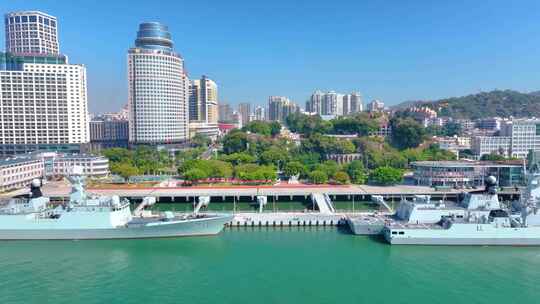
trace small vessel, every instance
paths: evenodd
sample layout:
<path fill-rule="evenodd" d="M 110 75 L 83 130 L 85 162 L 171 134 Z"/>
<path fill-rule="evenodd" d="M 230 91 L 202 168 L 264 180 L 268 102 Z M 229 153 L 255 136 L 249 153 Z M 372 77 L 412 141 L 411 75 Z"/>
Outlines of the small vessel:
<path fill-rule="evenodd" d="M 463 218 L 467 212 L 474 212 L 480 215 L 487 215 L 489 210 L 500 209 L 500 204 L 496 190 L 496 181 L 493 176 L 486 180 L 486 186 L 485 190 L 463 193 L 460 196 L 459 204 L 447 201 L 432 202 L 430 195 L 415 195 L 412 201 L 402 199 L 399 204 L 395 213 L 376 213 L 365 215 L 349 217 L 347 222 L 353 234 L 360 235 L 373 235 L 382 234 L 384 228 L 389 225 L 408 224 L 435 224 L 448 217 Z M 373 196 L 372 200 L 377 203 L 386 207 L 386 209 L 392 210 L 384 200 L 382 196 Z"/>
<path fill-rule="evenodd" d="M 36 180 L 32 181 L 30 198 L 13 198 L 0 207 L 0 240 L 33 240 L 40 239 L 63 240 L 150 238 L 213 235 L 217 234 L 223 229 L 225 224 L 230 222 L 233 216 L 228 214 L 213 214 L 199 213 L 199 209 L 208 202 L 206 197 L 199 198 L 199 204 L 193 213 L 189 214 L 177 215 L 172 212 L 166 212 L 155 214 L 143 209 L 155 203 L 155 198 L 151 197 L 144 198 L 142 203 L 131 213 L 129 200 L 122 200 L 117 196 L 102 196 L 94 197 L 87 194 L 84 188 L 82 171 L 74 169 L 74 175 L 70 176 L 72 187 L 69 202 L 55 206 L 50 203 L 49 198 L 43 196 L 40 189 L 42 181 Z"/>
<path fill-rule="evenodd" d="M 438 245 L 517 245 L 521 246 L 532 245 L 540 245 L 540 214 L 538 210 L 538 203 L 540 199 L 540 173 L 530 173 L 528 177 L 528 186 L 522 193 L 520 200 L 513 203 L 511 207 L 490 210 L 483 214 L 475 212 L 467 212 L 463 218 L 451 217 L 446 217 L 437 223 L 416 225 L 395 223 L 385 226 L 383 233 L 386 240 L 391 244 Z"/>

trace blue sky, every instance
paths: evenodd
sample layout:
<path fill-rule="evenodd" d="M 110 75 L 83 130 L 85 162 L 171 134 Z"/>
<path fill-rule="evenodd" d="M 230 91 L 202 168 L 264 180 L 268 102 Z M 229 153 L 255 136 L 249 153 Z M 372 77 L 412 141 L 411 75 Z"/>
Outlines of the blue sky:
<path fill-rule="evenodd" d="M 220 100 L 235 104 L 240 102 L 265 103 L 269 95 L 285 95 L 302 105 L 313 90 L 360 91 L 366 100 L 378 98 L 391 105 L 405 100 L 430 99 L 462 95 L 495 89 L 513 89 L 523 91 L 540 90 L 540 0 L 509 1 L 495 0 L 472 1 L 389 1 L 362 0 L 350 1 L 294 1 L 290 0 L 256 1 L 118 1 L 88 1 L 6 0 L 0 2 L 0 13 L 16 10 L 38 9 L 58 17 L 61 51 L 69 56 L 71 63 L 84 63 L 87 67 L 90 110 L 96 112 L 115 111 L 127 101 L 126 50 L 133 45 L 138 24 L 143 21 L 159 21 L 168 25 L 173 36 L 176 50 L 184 57 L 190 78 L 196 78 L 205 73 L 220 85 Z M 3 29 L 0 33 L 0 43 L 5 46 Z"/>

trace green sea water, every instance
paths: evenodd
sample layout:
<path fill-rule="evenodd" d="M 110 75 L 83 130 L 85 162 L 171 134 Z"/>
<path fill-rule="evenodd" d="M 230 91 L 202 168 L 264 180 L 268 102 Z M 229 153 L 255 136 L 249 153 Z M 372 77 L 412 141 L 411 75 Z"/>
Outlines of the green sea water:
<path fill-rule="evenodd" d="M 470 247 L 392 246 L 367 237 L 353 236 L 335 228 L 296 227 L 292 228 L 250 228 L 228 229 L 218 236 L 169 239 L 107 241 L 20 241 L 0 242 L 0 303 L 254 303 L 438 303 L 538 303 L 540 299 L 540 247 Z"/>

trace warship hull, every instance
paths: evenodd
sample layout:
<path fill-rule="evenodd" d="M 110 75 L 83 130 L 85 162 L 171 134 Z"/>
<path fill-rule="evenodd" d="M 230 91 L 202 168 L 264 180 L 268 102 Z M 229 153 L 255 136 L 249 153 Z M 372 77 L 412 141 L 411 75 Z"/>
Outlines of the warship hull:
<path fill-rule="evenodd" d="M 226 224 L 232 220 L 233 215 L 217 215 L 215 216 L 184 220 L 158 221 L 144 223 L 130 222 L 126 227 L 114 228 L 92 229 L 64 229 L 60 228 L 38 229 L 0 229 L 0 240 L 66 240 L 131 239 L 154 238 L 215 235 L 221 232 Z"/>
<path fill-rule="evenodd" d="M 496 227 L 489 225 L 457 225 L 456 229 L 420 229 L 385 229 L 383 233 L 386 241 L 393 245 L 457 245 L 480 246 L 540 246 L 540 227 Z"/>
<path fill-rule="evenodd" d="M 448 238 L 444 239 L 440 238 L 393 238 L 395 239 L 384 237 L 391 245 L 452 245 L 475 246 L 540 246 L 540 238 L 533 239 L 523 238 Z"/>

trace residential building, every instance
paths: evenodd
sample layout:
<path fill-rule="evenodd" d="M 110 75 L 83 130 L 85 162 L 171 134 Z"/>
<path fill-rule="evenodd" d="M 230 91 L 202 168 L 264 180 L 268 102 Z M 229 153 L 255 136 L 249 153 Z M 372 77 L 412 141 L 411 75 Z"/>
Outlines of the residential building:
<path fill-rule="evenodd" d="M 218 117 L 220 122 L 231 122 L 233 119 L 233 108 L 227 103 L 219 103 L 218 106 Z"/>
<path fill-rule="evenodd" d="M 381 101 L 376 99 L 367 104 L 367 111 L 370 112 L 380 112 L 384 111 L 384 103 Z"/>
<path fill-rule="evenodd" d="M 323 103 L 324 95 L 321 91 L 317 90 L 312 94 L 310 98 L 306 103 L 306 112 L 315 113 L 319 114 L 320 116 L 323 112 L 322 107 Z"/>
<path fill-rule="evenodd" d="M 283 122 L 289 114 L 295 113 L 299 111 L 299 109 L 297 105 L 289 100 L 287 97 L 279 96 L 270 96 L 268 103 L 268 119 L 271 121 L 278 121 Z"/>
<path fill-rule="evenodd" d="M 172 38 L 167 26 L 157 22 L 140 23 L 135 42 L 135 46 L 128 51 L 128 75 L 129 133 L 130 144 L 173 144 L 187 141 L 189 134 L 188 126 L 189 114 L 188 106 L 189 90 L 189 81 L 184 68 L 184 59 L 174 51 Z"/>
<path fill-rule="evenodd" d="M 243 125 L 245 125 L 250 122 L 251 108 L 251 104 L 249 103 L 239 103 L 238 106 L 238 113 L 239 113 L 241 117 L 241 121 Z"/>
<path fill-rule="evenodd" d="M 266 108 L 262 106 L 258 106 L 255 108 L 254 115 L 254 120 L 262 121 L 266 120 Z"/>
<path fill-rule="evenodd" d="M 10 38 L 14 33 L 16 37 L 7 43 L 8 50 L 15 50 L 16 52 L 0 53 L 0 114 L 0 155 L 11 155 L 39 150 L 49 150 L 80 151 L 82 146 L 89 142 L 89 128 L 87 102 L 86 68 L 79 64 L 69 64 L 67 56 L 58 54 L 58 43 L 56 39 L 56 18 L 43 13 L 33 11 L 29 12 L 11 13 L 5 16 L 6 33 Z M 50 34 L 41 39 L 41 33 L 31 33 L 45 31 L 44 27 L 38 26 L 36 31 L 33 27 L 28 26 L 28 34 L 37 35 L 30 46 L 23 38 L 22 42 L 18 40 L 18 21 L 25 24 L 25 20 L 33 20 L 35 16 L 38 23 L 48 19 L 49 26 L 54 20 L 54 38 Z M 39 47 L 34 53 L 26 53 L 27 44 L 29 48 Z M 16 23 L 11 26 L 12 19 Z"/>
<path fill-rule="evenodd" d="M 219 121 L 218 98 L 218 89 L 217 85 L 214 81 L 203 75 L 200 80 L 193 80 L 190 82 L 189 111 L 189 117 L 190 121 L 205 121 L 210 124 L 215 124 Z"/>
<path fill-rule="evenodd" d="M 334 115 L 338 116 L 343 115 L 343 94 L 340 94 L 333 91 L 331 91 L 323 95 L 322 107 L 322 111 L 321 115 Z"/>
<path fill-rule="evenodd" d="M 344 95 L 343 98 L 343 115 L 353 114 L 355 113 L 362 112 L 363 110 L 363 103 L 362 98 L 360 94 L 356 92 L 352 92 L 352 93 Z"/>
<path fill-rule="evenodd" d="M 57 18 L 39 11 L 20 11 L 5 14 L 5 33 L 6 51 L 13 54 L 20 55 L 22 54 L 27 55 L 59 55 L 59 50 L 58 33 Z"/>
<path fill-rule="evenodd" d="M 359 93 L 355 92 L 348 94 L 342 94 L 331 91 L 324 93 L 318 90 L 311 95 L 309 100 L 306 103 L 306 112 L 318 114 L 322 116 L 338 116 L 356 113 L 362 111 L 363 107 L 362 98 Z"/>

